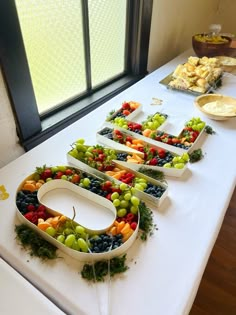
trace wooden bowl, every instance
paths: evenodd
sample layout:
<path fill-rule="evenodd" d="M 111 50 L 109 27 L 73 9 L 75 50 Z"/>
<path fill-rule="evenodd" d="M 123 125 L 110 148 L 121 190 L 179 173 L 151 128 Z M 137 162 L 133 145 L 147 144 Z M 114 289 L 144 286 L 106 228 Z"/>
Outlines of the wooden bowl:
<path fill-rule="evenodd" d="M 194 51 L 198 57 L 204 57 L 204 56 L 208 57 L 212 57 L 225 55 L 225 53 L 229 47 L 231 43 L 232 39 L 230 37 L 226 36 L 221 36 L 222 38 L 228 40 L 225 42 L 221 42 L 217 43 L 213 42 L 206 42 L 200 41 L 195 38 L 198 36 L 204 36 L 204 34 L 197 34 L 192 37 L 192 46 Z"/>
<path fill-rule="evenodd" d="M 207 117 L 214 120 L 225 120 L 236 117 L 236 99 L 231 97 L 226 96 L 219 94 L 205 94 L 196 98 L 194 102 L 196 107 Z M 208 111 L 204 106 L 205 105 L 213 102 L 217 102 L 216 105 L 219 106 L 224 105 L 222 104 L 232 105 L 234 109 L 232 112 L 222 113 L 213 113 L 212 111 Z"/>

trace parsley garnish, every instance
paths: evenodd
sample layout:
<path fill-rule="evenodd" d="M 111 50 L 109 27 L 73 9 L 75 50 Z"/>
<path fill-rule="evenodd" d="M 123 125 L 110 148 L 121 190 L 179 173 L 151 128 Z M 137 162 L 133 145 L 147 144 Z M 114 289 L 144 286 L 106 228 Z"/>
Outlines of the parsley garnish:
<path fill-rule="evenodd" d="M 156 224 L 154 224 L 153 219 L 153 213 L 151 209 L 147 207 L 145 203 L 143 202 L 141 202 L 139 206 L 140 218 L 139 228 L 142 230 L 141 236 L 141 240 L 146 241 L 148 237 L 149 236 L 153 235 L 155 229 L 156 231 L 157 229 Z"/>
<path fill-rule="evenodd" d="M 95 264 L 85 264 L 81 272 L 82 278 L 83 278 L 90 281 L 96 282 L 96 281 L 100 282 L 105 280 L 105 278 L 108 274 L 108 261 L 104 260 L 103 261 L 99 261 L 94 263 Z M 125 272 L 129 268 L 125 265 L 126 259 L 126 255 L 121 256 L 123 257 L 115 257 L 110 260 L 110 276 L 112 277 L 116 274 Z"/>
<path fill-rule="evenodd" d="M 189 155 L 189 159 L 190 163 L 194 163 L 202 159 L 204 156 L 201 149 L 196 149 L 198 150 L 195 150 L 191 153 Z"/>
<path fill-rule="evenodd" d="M 22 225 L 16 225 L 15 227 L 15 231 L 17 235 L 17 238 L 25 249 L 28 250 L 31 256 L 35 256 L 41 258 L 42 260 L 49 259 L 53 259 L 57 258 L 56 252 L 57 248 L 53 245 L 44 239 L 37 233 L 33 230 L 24 224 L 20 224 Z"/>

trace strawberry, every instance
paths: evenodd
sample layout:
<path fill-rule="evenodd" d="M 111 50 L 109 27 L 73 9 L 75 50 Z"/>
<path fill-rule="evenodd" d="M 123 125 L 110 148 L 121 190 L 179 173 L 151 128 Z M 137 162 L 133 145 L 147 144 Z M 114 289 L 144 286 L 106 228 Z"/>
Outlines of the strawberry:
<path fill-rule="evenodd" d="M 106 195 L 106 199 L 111 200 L 111 197 L 112 193 L 110 193 Z"/>
<path fill-rule="evenodd" d="M 163 149 L 158 149 L 158 153 L 159 157 L 163 159 L 163 157 L 164 159 L 166 155 L 166 151 Z"/>
<path fill-rule="evenodd" d="M 78 174 L 74 174 L 71 179 L 71 182 L 74 183 L 78 183 L 80 180 L 80 176 Z"/>
<path fill-rule="evenodd" d="M 71 169 L 67 169 L 66 168 L 65 175 L 70 176 L 74 173 L 73 172 Z"/>
<path fill-rule="evenodd" d="M 157 151 L 155 148 L 152 147 L 149 149 L 149 153 L 153 155 L 153 156 L 156 155 Z"/>
<path fill-rule="evenodd" d="M 130 225 L 131 229 L 135 230 L 137 227 L 137 223 L 136 222 L 132 222 Z"/>
<path fill-rule="evenodd" d="M 134 125 L 133 123 L 133 128 L 136 129 L 141 130 L 142 129 L 142 125 L 137 123 L 135 123 Z"/>
<path fill-rule="evenodd" d="M 122 104 L 122 109 L 126 110 L 130 110 L 130 104 L 127 102 L 126 102 Z"/>
<path fill-rule="evenodd" d="M 123 110 L 123 114 L 126 116 L 128 116 L 130 113 L 130 111 L 128 110 Z"/>
<path fill-rule="evenodd" d="M 158 159 L 155 157 L 151 159 L 148 164 L 151 165 L 155 166 L 156 165 L 158 164 Z"/>
<path fill-rule="evenodd" d="M 55 179 L 61 179 L 61 178 L 64 174 L 64 172 L 60 171 L 58 171 L 55 176 Z"/>
<path fill-rule="evenodd" d="M 47 178 L 51 178 L 52 177 L 52 173 L 51 169 L 46 169 L 41 173 L 40 177 L 41 175 L 41 179 L 46 180 Z"/>

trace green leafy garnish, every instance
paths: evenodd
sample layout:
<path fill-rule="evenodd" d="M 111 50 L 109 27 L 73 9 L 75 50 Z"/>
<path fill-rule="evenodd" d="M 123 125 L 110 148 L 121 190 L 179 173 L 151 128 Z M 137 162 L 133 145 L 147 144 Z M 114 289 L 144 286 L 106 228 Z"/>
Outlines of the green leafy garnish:
<path fill-rule="evenodd" d="M 112 117 L 115 112 L 114 108 L 113 110 L 110 111 L 106 118 L 106 121 L 109 121 Z"/>
<path fill-rule="evenodd" d="M 153 213 L 151 209 L 147 207 L 145 203 L 144 202 L 140 202 L 139 206 L 140 218 L 139 228 L 142 230 L 141 235 L 141 240 L 146 241 L 148 237 L 149 236 L 153 235 L 155 229 L 156 231 L 157 229 L 156 224 L 154 224 L 153 219 Z"/>
<path fill-rule="evenodd" d="M 165 176 L 163 172 L 156 170 L 150 169 L 144 168 L 146 167 L 142 167 L 137 171 L 139 172 L 154 179 L 161 181 L 165 181 Z"/>
<path fill-rule="evenodd" d="M 20 224 L 22 225 L 16 225 L 15 227 L 15 231 L 17 235 L 17 238 L 25 249 L 28 250 L 31 256 L 35 256 L 40 258 L 43 260 L 49 259 L 53 259 L 57 258 L 56 252 L 57 248 L 53 245 L 44 239 L 37 233 L 33 230 L 24 224 Z"/>
<path fill-rule="evenodd" d="M 211 126 L 207 125 L 206 127 L 205 125 L 205 131 L 207 134 L 211 134 L 211 135 L 216 133 Z"/>
<path fill-rule="evenodd" d="M 81 272 L 82 278 L 83 278 L 90 281 L 97 282 L 104 281 L 106 276 L 108 275 L 109 270 L 109 266 L 108 264 L 110 263 L 110 276 L 112 277 L 116 274 L 125 272 L 129 268 L 125 265 L 126 259 L 126 255 L 121 256 L 123 257 L 115 257 L 110 260 L 110 262 L 107 261 L 106 260 L 102 261 L 95 262 L 94 264 L 85 264 Z"/>
<path fill-rule="evenodd" d="M 201 149 L 196 149 L 198 150 L 195 150 L 191 153 L 189 155 L 189 159 L 190 163 L 194 163 L 202 159 L 204 156 Z"/>

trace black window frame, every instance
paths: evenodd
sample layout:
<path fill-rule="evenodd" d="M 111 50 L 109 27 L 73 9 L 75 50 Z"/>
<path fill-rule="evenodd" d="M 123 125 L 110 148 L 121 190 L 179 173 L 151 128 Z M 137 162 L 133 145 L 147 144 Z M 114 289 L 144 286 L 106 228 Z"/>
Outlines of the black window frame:
<path fill-rule="evenodd" d="M 100 86 L 95 89 L 91 90 L 91 77 L 87 75 L 87 85 L 89 88 L 86 94 L 82 95 L 75 99 L 71 100 L 52 112 L 40 116 L 38 111 L 26 55 L 18 17 L 14 0 L 0 0 L 0 63 L 5 82 L 16 123 L 16 128 L 20 143 L 26 151 L 31 149 L 42 142 L 74 122 L 98 107 L 122 91 L 142 78 L 147 74 L 147 64 L 153 0 L 127 0 L 127 19 L 128 35 L 126 39 L 126 72 Z M 83 13 L 85 17 L 84 22 L 84 34 L 88 36 L 88 27 L 87 20 L 88 8 L 87 0 L 81 0 Z M 88 52 L 90 42 L 86 41 L 85 50 L 88 59 L 87 64 L 90 68 L 90 58 Z"/>

